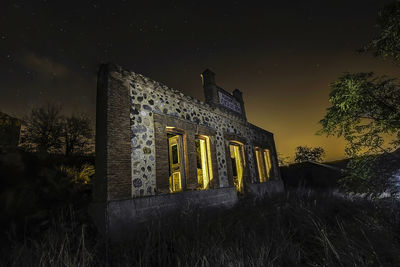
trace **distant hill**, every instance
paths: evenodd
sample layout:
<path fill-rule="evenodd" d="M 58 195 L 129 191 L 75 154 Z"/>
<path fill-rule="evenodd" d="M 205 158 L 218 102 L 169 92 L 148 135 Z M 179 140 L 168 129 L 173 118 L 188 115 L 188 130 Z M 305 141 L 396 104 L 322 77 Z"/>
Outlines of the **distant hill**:
<path fill-rule="evenodd" d="M 347 165 L 350 159 L 343 159 L 339 160 L 327 162 L 324 162 L 323 164 L 334 167 L 344 170 L 347 168 Z"/>
<path fill-rule="evenodd" d="M 352 159 L 343 159 L 334 161 L 321 163 L 310 161 L 299 163 L 290 164 L 289 166 L 280 167 L 283 181 L 286 189 L 290 188 L 307 187 L 324 190 L 337 189 L 339 186 L 338 182 L 346 173 L 348 163 Z M 381 170 L 385 175 L 392 172 L 392 175 L 399 176 L 400 180 L 400 149 L 393 152 L 381 154 L 373 164 L 377 170 Z"/>

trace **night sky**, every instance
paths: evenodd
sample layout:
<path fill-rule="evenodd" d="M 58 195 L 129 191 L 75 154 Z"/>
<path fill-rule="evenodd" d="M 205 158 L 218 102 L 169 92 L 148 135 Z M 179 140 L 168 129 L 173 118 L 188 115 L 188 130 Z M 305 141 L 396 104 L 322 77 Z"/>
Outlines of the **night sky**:
<path fill-rule="evenodd" d="M 240 1 L 100 1 L 2 1 L 0 12 L 0 110 L 20 118 L 33 107 L 50 101 L 62 104 L 65 113 L 84 112 L 95 118 L 96 73 L 100 63 L 113 62 L 135 72 L 140 73 L 194 97 L 204 100 L 200 74 L 206 68 L 211 68 L 216 74 L 216 83 L 228 91 L 238 88 L 243 92 L 248 121 L 274 133 L 278 152 L 286 156 L 292 156 L 297 145 L 324 146 L 328 160 L 343 158 L 344 141 L 314 135 L 319 128 L 318 121 L 322 118 L 328 105 L 329 84 L 345 71 L 375 71 L 380 74 L 396 76 L 399 69 L 390 62 L 375 58 L 370 54 L 359 54 L 354 52 L 373 37 L 377 30 L 375 26 L 378 11 L 390 1 L 378 0 Z"/>

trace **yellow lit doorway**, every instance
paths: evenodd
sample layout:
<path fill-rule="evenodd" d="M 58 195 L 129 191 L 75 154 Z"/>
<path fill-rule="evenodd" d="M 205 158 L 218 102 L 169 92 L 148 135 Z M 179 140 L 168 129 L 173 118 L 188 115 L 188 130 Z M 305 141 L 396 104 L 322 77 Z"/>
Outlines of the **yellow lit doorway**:
<path fill-rule="evenodd" d="M 182 135 L 171 133 L 166 134 L 168 138 L 169 170 L 169 187 L 171 193 L 176 192 L 180 192 L 185 186 L 184 163 L 183 148 Z"/>
<path fill-rule="evenodd" d="M 232 166 L 232 168 L 233 182 L 238 192 L 242 193 L 243 191 L 243 181 L 244 163 L 245 165 L 244 157 L 244 153 L 243 144 L 237 142 L 233 142 L 229 144 L 230 155 Z"/>

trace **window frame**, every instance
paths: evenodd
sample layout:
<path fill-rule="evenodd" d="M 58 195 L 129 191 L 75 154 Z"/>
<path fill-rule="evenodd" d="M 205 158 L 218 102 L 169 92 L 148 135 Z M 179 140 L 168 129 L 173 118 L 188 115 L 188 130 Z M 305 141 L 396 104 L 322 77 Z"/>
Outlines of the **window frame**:
<path fill-rule="evenodd" d="M 246 190 L 247 185 L 252 183 L 252 180 L 250 175 L 249 174 L 249 166 L 248 161 L 249 163 L 248 154 L 248 149 L 249 149 L 247 140 L 241 136 L 236 134 L 230 133 L 224 133 L 225 151 L 225 160 L 226 164 L 227 176 L 229 186 L 234 187 L 231 158 L 230 157 L 230 150 L 229 145 L 231 142 L 236 143 L 242 144 L 243 145 L 242 156 L 244 162 L 243 165 L 243 188 L 242 192 L 238 192 L 238 194 L 243 194 Z"/>
<path fill-rule="evenodd" d="M 272 178 L 272 167 L 271 154 L 271 150 L 268 148 L 262 147 L 257 145 L 253 147 L 254 153 L 254 157 L 257 170 L 258 178 L 258 182 L 261 183 L 267 182 L 268 180 Z"/>
<path fill-rule="evenodd" d="M 184 191 L 187 189 L 187 170 L 186 172 L 187 166 L 187 158 L 186 154 L 187 154 L 186 148 L 185 141 L 186 134 L 184 130 L 176 128 L 177 127 L 166 126 L 165 129 L 168 144 L 167 149 L 168 165 L 169 173 L 168 177 L 169 185 L 169 189 L 170 193 L 176 193 Z M 181 170 L 180 171 L 180 179 L 181 189 L 178 191 L 174 191 L 171 187 L 171 179 L 173 179 L 171 169 L 171 155 L 173 158 L 173 151 L 169 150 L 169 135 L 179 136 L 179 144 L 177 144 L 177 151 L 177 155 L 178 163 L 180 159 Z M 170 146 L 173 147 L 174 145 Z"/>
<path fill-rule="evenodd" d="M 168 163 L 168 143 L 166 137 L 167 131 L 179 131 L 183 136 L 185 179 L 186 187 L 181 191 L 194 190 L 198 190 L 197 166 L 195 148 L 196 150 L 195 139 L 196 135 L 207 135 L 210 139 L 210 149 L 213 178 L 210 188 L 220 188 L 219 174 L 218 171 L 216 147 L 217 137 L 216 130 L 208 127 L 200 125 L 166 114 L 162 114 L 154 113 L 154 131 L 155 153 L 156 183 L 155 194 L 170 194 L 169 185 L 169 169 L 165 167 Z"/>
<path fill-rule="evenodd" d="M 203 190 L 211 189 L 214 177 L 213 165 L 212 162 L 213 162 L 213 158 L 211 150 L 211 146 L 210 137 L 206 135 L 200 134 L 195 136 L 195 140 L 196 162 L 196 166 L 198 182 L 198 189 Z M 200 155 L 201 153 L 201 140 L 204 141 L 204 149 L 206 161 L 205 159 L 204 163 L 205 162 L 208 179 L 208 182 L 206 187 L 200 185 L 204 184 L 203 166 L 202 165 L 203 161 L 202 159 L 197 156 L 199 156 L 197 152 L 197 141 L 199 141 L 200 151 Z M 200 159 L 201 168 L 203 177 L 201 178 L 203 179 L 202 183 L 200 183 L 199 170 L 198 165 Z M 202 157 L 201 154 L 200 157 Z"/>

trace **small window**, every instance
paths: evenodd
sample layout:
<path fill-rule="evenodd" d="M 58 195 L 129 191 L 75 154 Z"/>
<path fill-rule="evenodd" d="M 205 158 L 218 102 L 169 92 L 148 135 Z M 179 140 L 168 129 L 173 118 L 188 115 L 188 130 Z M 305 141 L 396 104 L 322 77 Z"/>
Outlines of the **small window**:
<path fill-rule="evenodd" d="M 212 167 L 211 155 L 210 150 L 210 141 L 208 136 L 201 135 L 196 138 L 195 143 L 196 147 L 197 163 L 197 167 L 198 185 L 199 189 L 210 189 L 210 184 L 213 178 Z"/>
<path fill-rule="evenodd" d="M 257 167 L 259 176 L 259 181 L 261 182 L 265 182 L 270 178 L 271 164 L 270 156 L 270 152 L 268 149 L 264 149 L 257 147 L 255 147 L 255 154 L 257 163 Z"/>

